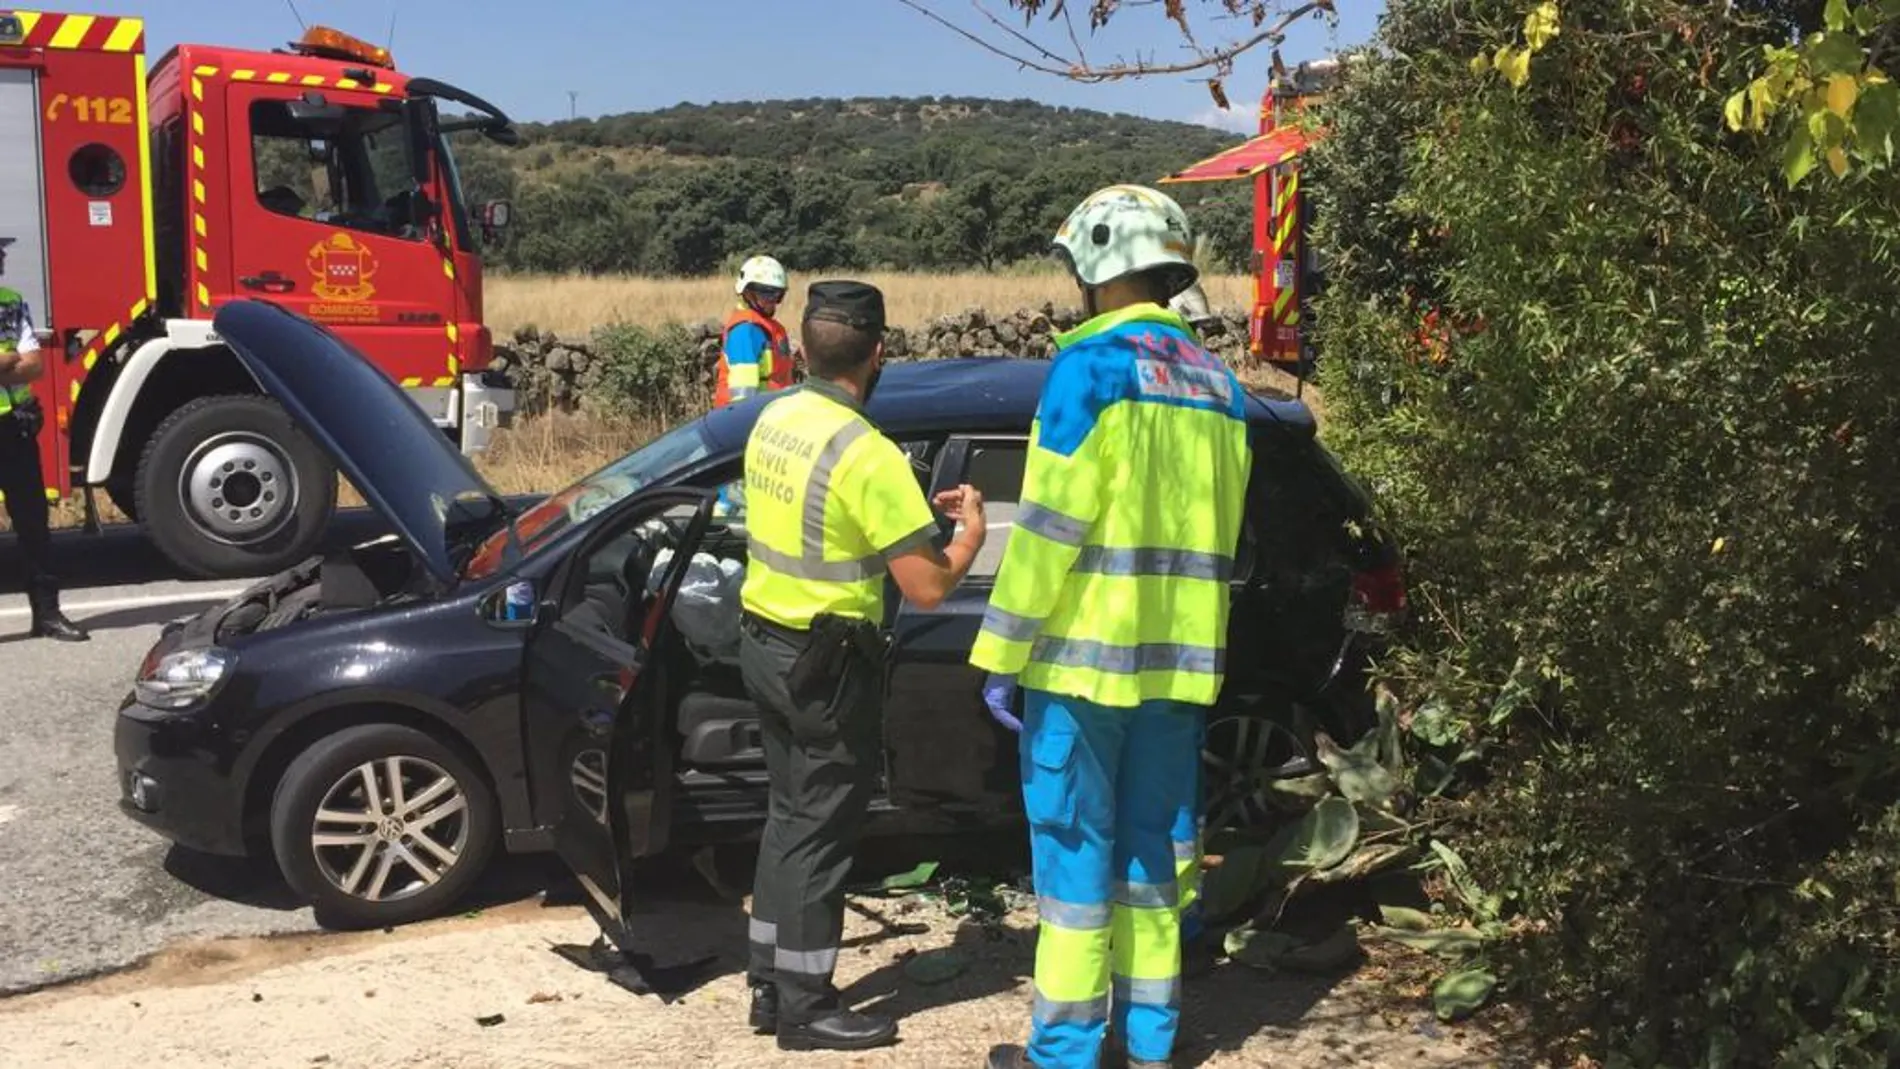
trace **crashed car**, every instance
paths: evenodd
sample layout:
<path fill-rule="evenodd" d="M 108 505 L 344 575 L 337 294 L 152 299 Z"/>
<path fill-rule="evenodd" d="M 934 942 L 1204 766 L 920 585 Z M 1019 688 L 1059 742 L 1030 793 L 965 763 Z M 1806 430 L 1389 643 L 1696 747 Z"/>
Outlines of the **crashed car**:
<path fill-rule="evenodd" d="M 736 669 L 737 592 L 747 557 L 742 513 L 715 516 L 716 491 L 740 477 L 746 436 L 766 397 L 724 407 L 681 425 L 533 506 L 511 508 L 389 379 L 329 331 L 265 301 L 238 301 L 219 310 L 214 329 L 389 525 L 390 535 L 311 559 L 165 631 L 146 656 L 115 722 L 122 811 L 189 849 L 228 855 L 269 854 L 325 926 L 401 925 L 448 910 L 500 850 L 559 852 L 601 908 L 618 917 L 641 861 L 677 845 L 746 839 L 762 826 L 768 793 L 757 715 Z M 1270 783 L 1315 771 L 1315 731 L 1347 742 L 1374 724 L 1362 670 L 1385 617 L 1403 604 L 1396 551 L 1369 518 L 1370 500 L 1321 447 L 1303 404 L 1248 396 L 1255 464 L 1232 580 L 1234 596 L 1226 686 L 1209 724 L 1205 761 L 1209 825 L 1245 829 L 1274 819 Z M 968 659 L 1019 494 L 1028 433 L 1048 362 L 997 357 L 899 363 L 888 366 L 867 411 L 907 454 L 925 491 L 971 482 L 988 500 L 990 540 L 963 585 L 933 610 L 887 598 L 895 656 L 881 730 L 883 761 L 867 834 L 963 833 L 1022 820 L 1016 737 L 989 717 Z"/>

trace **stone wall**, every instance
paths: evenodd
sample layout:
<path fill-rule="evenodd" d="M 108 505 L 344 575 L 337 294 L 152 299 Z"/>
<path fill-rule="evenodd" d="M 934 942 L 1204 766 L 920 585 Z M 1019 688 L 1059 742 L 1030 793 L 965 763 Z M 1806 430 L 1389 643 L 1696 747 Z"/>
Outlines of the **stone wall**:
<path fill-rule="evenodd" d="M 997 314 L 976 307 L 911 327 L 891 327 L 886 338 L 887 354 L 894 359 L 941 358 L 970 355 L 1048 358 L 1055 352 L 1054 334 L 1075 327 L 1083 318 L 1079 308 L 1046 305 Z M 507 342 L 497 342 L 493 369 L 506 375 L 522 395 L 520 401 L 526 410 L 575 408 L 588 387 L 589 373 L 610 356 L 594 338 L 562 337 L 529 329 Z M 1245 356 L 1247 333 L 1246 310 L 1226 308 L 1200 323 L 1202 338 L 1211 349 L 1233 363 Z M 690 367 L 709 391 L 719 356 L 719 324 L 714 320 L 683 325 L 686 343 L 695 355 Z"/>

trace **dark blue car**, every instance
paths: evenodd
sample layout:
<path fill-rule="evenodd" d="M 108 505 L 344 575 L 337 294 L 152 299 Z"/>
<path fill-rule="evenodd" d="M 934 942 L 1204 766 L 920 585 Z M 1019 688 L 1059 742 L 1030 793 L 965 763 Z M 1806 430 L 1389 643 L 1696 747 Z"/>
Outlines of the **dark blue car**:
<path fill-rule="evenodd" d="M 610 465 L 523 510 L 512 509 L 390 380 L 330 332 L 263 301 L 223 307 L 214 328 L 389 524 L 392 535 L 300 564 L 191 619 L 171 624 L 146 657 L 116 722 L 123 811 L 186 847 L 225 855 L 273 853 L 289 884 L 333 927 L 400 924 L 448 910 L 499 849 L 559 851 L 603 909 L 619 917 L 635 865 L 672 845 L 748 838 L 763 821 L 766 776 L 756 720 L 736 667 L 735 597 L 747 554 L 742 514 L 715 516 L 716 488 L 740 477 L 745 437 L 764 398 L 724 408 L 673 429 Z M 1249 399 L 1256 462 L 1234 585 L 1229 674 L 1205 752 L 1210 825 L 1239 828 L 1271 819 L 1267 783 L 1311 770 L 1315 730 L 1350 740 L 1372 724 L 1361 656 L 1381 616 L 1400 605 L 1397 555 L 1369 519 L 1369 500 L 1315 440 L 1312 416 L 1300 403 Z M 962 832 L 1021 820 L 1014 737 L 986 714 L 968 658 L 1019 492 L 1026 440 L 1047 362 L 984 358 L 891 364 L 867 410 L 908 455 L 925 490 L 972 482 L 990 502 L 990 543 L 960 590 L 929 612 L 889 596 L 896 657 L 882 729 L 884 760 L 869 833 Z"/>

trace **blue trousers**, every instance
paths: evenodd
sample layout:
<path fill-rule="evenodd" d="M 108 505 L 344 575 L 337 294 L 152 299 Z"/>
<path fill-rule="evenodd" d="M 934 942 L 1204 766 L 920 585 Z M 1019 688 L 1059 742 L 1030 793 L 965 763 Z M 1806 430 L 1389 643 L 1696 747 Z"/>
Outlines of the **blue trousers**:
<path fill-rule="evenodd" d="M 1180 927 L 1175 831 L 1187 814 L 1195 814 L 1201 719 L 1190 706 L 1154 701 L 1132 709 L 1111 708 L 1026 688 L 1021 766 L 1040 918 L 1029 1058 L 1042 1069 L 1094 1069 L 1110 1022 L 1134 1060 L 1167 1061 L 1179 1024 Z"/>

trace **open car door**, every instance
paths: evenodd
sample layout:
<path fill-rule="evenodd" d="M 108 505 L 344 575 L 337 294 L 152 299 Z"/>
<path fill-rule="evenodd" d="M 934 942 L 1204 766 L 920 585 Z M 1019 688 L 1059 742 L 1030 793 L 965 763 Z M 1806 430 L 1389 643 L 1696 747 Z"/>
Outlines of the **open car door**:
<path fill-rule="evenodd" d="M 654 646 L 691 558 L 709 524 L 715 497 L 708 491 L 680 487 L 638 495 L 602 519 L 553 574 L 540 595 L 524 658 L 522 708 L 530 783 L 537 819 L 551 824 L 555 850 L 580 878 L 604 927 L 619 942 L 629 908 L 630 875 L 636 859 L 660 853 L 668 843 L 674 777 L 670 717 L 651 678 Z"/>

